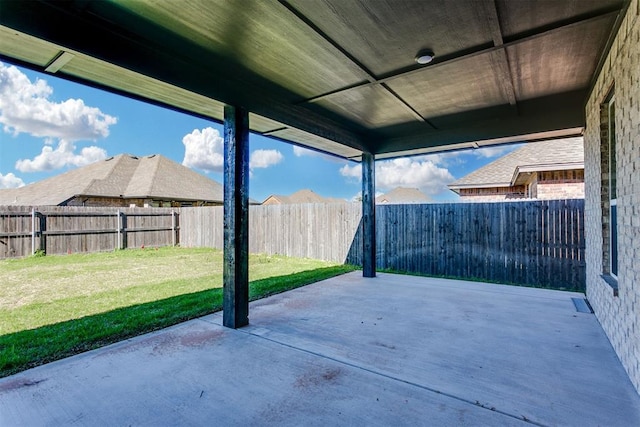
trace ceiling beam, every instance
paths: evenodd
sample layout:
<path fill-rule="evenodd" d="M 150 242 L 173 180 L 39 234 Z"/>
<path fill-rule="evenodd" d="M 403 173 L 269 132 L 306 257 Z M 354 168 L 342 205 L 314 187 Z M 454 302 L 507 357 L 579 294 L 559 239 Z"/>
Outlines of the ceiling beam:
<path fill-rule="evenodd" d="M 433 124 L 426 119 L 415 109 L 408 103 L 398 94 L 393 90 L 385 84 L 379 85 L 388 92 L 398 101 L 403 105 L 405 110 L 409 111 L 409 113 L 415 117 L 419 121 L 424 122 L 434 129 L 437 128 Z"/>
<path fill-rule="evenodd" d="M 518 136 L 548 132 L 555 132 L 565 129 L 572 129 L 572 133 L 576 134 L 576 129 L 583 129 L 585 124 L 584 107 L 585 89 L 571 92 L 519 102 L 519 115 L 514 115 L 508 120 L 501 116 L 466 122 L 464 127 L 454 127 L 443 130 L 432 130 L 414 131 L 402 136 L 379 141 L 373 153 L 378 157 L 385 154 L 440 147 L 445 150 L 447 145 L 478 142 L 503 139 L 508 138 L 517 141 Z"/>
<path fill-rule="evenodd" d="M 516 106 L 516 96 L 514 87 L 513 78 L 506 50 L 503 46 L 504 42 L 497 7 L 495 0 L 486 0 L 484 4 L 489 28 L 492 36 L 493 42 L 495 47 L 503 47 L 493 54 L 497 61 L 497 68 L 495 69 L 503 93 L 511 106 Z"/>

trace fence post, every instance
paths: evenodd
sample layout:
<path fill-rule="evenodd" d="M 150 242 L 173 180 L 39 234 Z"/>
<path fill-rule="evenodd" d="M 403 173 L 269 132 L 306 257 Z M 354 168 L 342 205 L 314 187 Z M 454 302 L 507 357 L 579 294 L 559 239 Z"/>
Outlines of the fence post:
<path fill-rule="evenodd" d="M 121 217 L 122 223 L 121 221 L 122 227 L 122 244 L 121 249 L 126 249 L 128 245 L 127 238 L 127 217 L 126 212 L 121 212 Z"/>
<path fill-rule="evenodd" d="M 46 215 L 39 212 L 37 212 L 38 217 L 39 215 L 40 223 L 40 250 L 42 250 L 46 255 L 46 232 L 47 228 L 46 223 L 47 218 Z"/>
<path fill-rule="evenodd" d="M 172 229 L 171 227 L 172 235 L 172 246 L 175 247 L 176 245 L 176 212 L 174 211 L 172 211 Z"/>
<path fill-rule="evenodd" d="M 117 235 L 116 236 L 116 240 L 115 249 L 117 250 L 121 249 L 121 226 L 120 222 L 121 214 L 120 210 L 118 209 L 116 213 L 117 217 L 116 218 L 116 231 Z"/>
<path fill-rule="evenodd" d="M 35 208 L 32 208 L 31 215 L 31 223 L 32 251 L 32 255 L 34 255 L 36 251 L 36 241 L 35 243 L 36 237 L 36 213 Z"/>
<path fill-rule="evenodd" d="M 126 213 L 121 211 L 118 208 L 117 213 L 117 249 L 127 249 L 127 236 L 126 227 L 127 229 Z"/>

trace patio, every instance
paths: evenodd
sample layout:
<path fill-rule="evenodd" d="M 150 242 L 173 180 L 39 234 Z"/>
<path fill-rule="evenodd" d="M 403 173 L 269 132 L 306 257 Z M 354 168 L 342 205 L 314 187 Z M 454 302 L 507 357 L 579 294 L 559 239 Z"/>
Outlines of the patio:
<path fill-rule="evenodd" d="M 593 313 L 578 311 L 572 299 L 584 300 L 583 294 L 481 283 L 385 274 L 373 279 L 362 278 L 362 272 L 355 272 L 252 303 L 250 325 L 236 330 L 223 327 L 220 313 L 40 367 L 0 380 L 0 426 L 72 425 L 496 425 L 637 425 L 640 418 L 640 399 Z"/>

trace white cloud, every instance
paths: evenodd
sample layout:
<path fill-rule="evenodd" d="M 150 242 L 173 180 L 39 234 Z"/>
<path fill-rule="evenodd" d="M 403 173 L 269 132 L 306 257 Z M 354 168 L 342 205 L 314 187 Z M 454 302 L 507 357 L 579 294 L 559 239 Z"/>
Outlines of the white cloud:
<path fill-rule="evenodd" d="M 259 168 L 266 168 L 273 165 L 280 163 L 285 157 L 277 150 L 267 150 L 259 149 L 252 152 L 250 158 L 250 169 Z"/>
<path fill-rule="evenodd" d="M 50 99 L 54 89 L 44 80 L 39 79 L 33 82 L 15 66 L 7 66 L 0 62 L 0 121 L 5 132 L 15 135 L 23 133 L 36 137 L 45 139 L 41 153 L 32 159 L 19 159 L 16 163 L 16 169 L 22 172 L 34 172 L 58 169 L 67 166 L 82 166 L 106 158 L 106 150 L 96 146 L 84 147 L 77 155 L 74 141 L 85 140 L 94 140 L 109 136 L 109 127 L 117 123 L 117 118 L 101 112 L 98 108 L 86 106 L 82 99 L 69 99 L 63 102 L 56 102 Z M 57 140 L 57 148 L 53 148 Z"/>
<path fill-rule="evenodd" d="M 189 134 L 184 136 L 182 141 L 185 147 L 185 154 L 182 164 L 187 167 L 199 169 L 209 172 L 223 172 L 224 166 L 224 140 L 220 135 L 219 131 L 210 127 L 201 130 L 195 129 Z M 259 149 L 252 152 L 250 156 L 250 168 L 266 168 L 282 161 L 285 157 L 277 150 L 263 150 Z"/>
<path fill-rule="evenodd" d="M 361 180 L 362 171 L 362 167 L 361 164 L 356 164 L 358 165 L 351 166 L 347 164 L 340 168 L 340 174 L 348 178 L 354 178 L 357 180 Z"/>
<path fill-rule="evenodd" d="M 224 141 L 217 130 L 210 127 L 201 130 L 195 129 L 189 134 L 184 136 L 182 141 L 185 146 L 185 154 L 182 164 L 187 167 L 200 169 L 206 171 L 222 172 L 224 163 L 223 149 L 224 147 Z"/>
<path fill-rule="evenodd" d="M 433 161 L 425 160 L 422 156 L 419 158 L 400 158 L 392 160 L 382 161 L 377 161 L 375 166 L 376 188 L 387 191 L 397 187 L 403 187 L 418 188 L 428 195 L 435 195 L 447 189 L 447 184 L 455 180 L 454 178 L 446 168 L 438 167 Z M 340 173 L 347 178 L 361 179 L 361 165 L 354 166 L 346 165 L 340 169 Z"/>
<path fill-rule="evenodd" d="M 79 167 L 87 165 L 106 158 L 108 153 L 103 149 L 96 146 L 84 147 L 79 154 L 75 154 L 76 147 L 72 142 L 65 140 L 60 140 L 55 150 L 48 141 L 44 147 L 43 146 L 41 153 L 32 159 L 21 159 L 16 162 L 15 168 L 22 172 L 31 172 L 48 171 L 62 168 L 66 166 L 72 166 Z"/>
<path fill-rule="evenodd" d="M 94 140 L 108 136 L 109 132 L 109 127 L 117 122 L 116 118 L 102 112 L 97 108 L 86 106 L 82 99 L 69 99 L 63 102 L 54 102 L 48 98 L 53 94 L 53 89 L 43 80 L 39 79 L 33 84 L 25 74 L 13 66 L 7 66 L 0 62 L 0 122 L 3 126 L 5 132 L 15 134 L 26 133 L 36 137 L 49 138 L 57 138 L 69 141 L 86 140 Z"/>
<path fill-rule="evenodd" d="M 24 181 L 20 178 L 16 177 L 13 173 L 9 173 L 4 175 L 0 172 L 0 189 L 15 188 L 21 187 L 25 185 Z"/>

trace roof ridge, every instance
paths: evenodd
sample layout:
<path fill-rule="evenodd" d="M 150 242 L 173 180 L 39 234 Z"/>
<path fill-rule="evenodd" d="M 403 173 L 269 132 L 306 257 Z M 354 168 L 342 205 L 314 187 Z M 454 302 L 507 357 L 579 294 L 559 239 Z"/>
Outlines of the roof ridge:
<path fill-rule="evenodd" d="M 108 158 L 102 160 L 102 162 L 107 162 L 115 160 L 114 164 L 111 167 L 108 172 L 104 177 L 100 178 L 92 178 L 87 185 L 82 188 L 82 192 L 79 194 L 89 194 L 93 186 L 99 183 L 107 181 L 111 178 L 117 169 L 120 163 L 123 159 L 122 154 L 117 156 L 112 156 Z M 89 167 L 94 166 L 98 164 L 98 162 L 93 163 L 84 167 Z"/>
<path fill-rule="evenodd" d="M 145 156 L 145 160 L 155 162 L 153 169 L 151 175 L 150 173 L 151 178 L 149 182 L 149 187 L 145 196 L 151 196 L 154 191 L 154 186 L 157 182 L 157 175 L 160 168 L 160 162 L 164 160 L 164 156 L 153 154 L 155 155 Z"/>
<path fill-rule="evenodd" d="M 131 187 L 137 183 L 136 178 L 140 171 L 140 169 L 143 163 L 138 156 L 128 156 L 132 158 L 138 160 L 137 164 L 126 185 L 124 189 L 123 197 L 130 197 L 145 196 L 141 194 L 131 194 Z"/>

